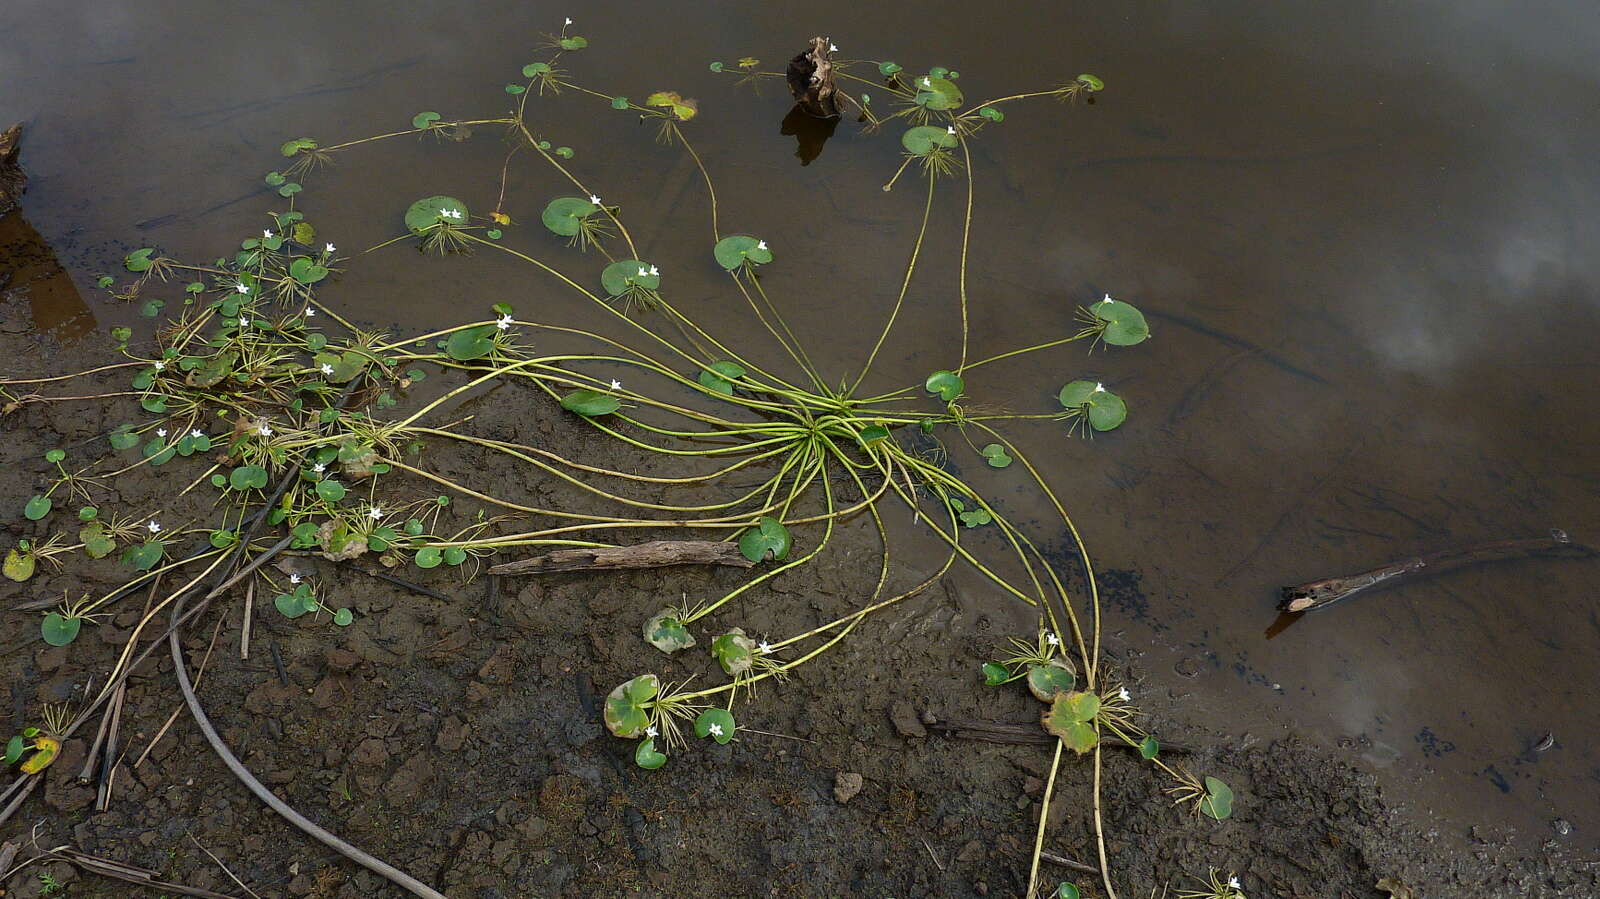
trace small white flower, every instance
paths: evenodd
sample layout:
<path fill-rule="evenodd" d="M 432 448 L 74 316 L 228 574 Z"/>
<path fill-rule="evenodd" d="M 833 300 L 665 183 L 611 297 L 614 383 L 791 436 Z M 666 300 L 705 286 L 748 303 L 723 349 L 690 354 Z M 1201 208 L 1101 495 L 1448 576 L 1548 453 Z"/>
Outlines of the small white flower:
<path fill-rule="evenodd" d="M 1236 876 L 1230 876 L 1227 885 L 1230 889 L 1239 890 L 1241 886 L 1240 882 Z"/>
<path fill-rule="evenodd" d="M 325 463 L 317 462 L 313 467 L 313 471 L 316 473 L 321 473 L 325 472 L 326 468 Z"/>
<path fill-rule="evenodd" d="M 328 363 L 324 363 L 320 365 L 319 369 L 322 374 L 331 375 L 334 370 L 332 365 Z"/>
<path fill-rule="evenodd" d="M 1102 302 L 1108 304 L 1114 303 L 1116 302 L 1108 293 L 1104 295 Z"/>
<path fill-rule="evenodd" d="M 601 206 L 602 204 L 601 198 L 597 195 L 591 194 L 589 197 L 589 202 L 593 205 L 597 206 Z"/>
<path fill-rule="evenodd" d="M 194 439 L 199 439 L 204 437 L 205 435 L 203 431 L 199 429 L 192 429 L 189 436 Z"/>
<path fill-rule="evenodd" d="M 610 382 L 610 389 L 614 391 L 622 389 L 622 383 L 616 379 L 612 379 Z"/>
<path fill-rule="evenodd" d="M 1105 389 L 1102 383 L 1097 382 L 1093 392 L 1105 392 Z"/>
<path fill-rule="evenodd" d="M 274 235 L 270 229 L 263 229 L 263 239 L 272 239 Z"/>
<path fill-rule="evenodd" d="M 957 133 L 956 129 L 952 126 L 947 126 L 947 134 L 951 135 L 955 135 Z"/>
<path fill-rule="evenodd" d="M 306 318 L 315 317 L 316 311 L 313 307 L 307 306 L 303 311 L 303 316 Z"/>
<path fill-rule="evenodd" d="M 165 428 L 158 428 L 155 433 L 157 437 L 162 438 L 166 437 L 168 432 Z"/>
<path fill-rule="evenodd" d="M 250 287 L 242 282 L 236 283 L 236 291 L 241 294 L 250 294 Z"/>
<path fill-rule="evenodd" d="M 497 328 L 502 331 L 507 330 L 512 326 L 514 319 L 512 315 L 506 314 L 496 319 L 495 323 Z"/>
<path fill-rule="evenodd" d="M 289 583 L 292 585 L 297 585 L 301 583 L 301 575 L 292 572 L 289 576 Z"/>
<path fill-rule="evenodd" d="M 640 277 L 645 277 L 650 274 L 649 269 L 643 266 L 639 266 L 637 275 Z"/>
<path fill-rule="evenodd" d="M 838 52 L 838 48 L 835 44 L 830 41 L 829 46 L 829 52 Z"/>
<path fill-rule="evenodd" d="M 266 437 L 270 436 L 274 433 L 268 422 L 262 421 L 258 423 L 257 429 L 260 436 Z"/>
<path fill-rule="evenodd" d="M 163 371 L 166 367 L 166 362 L 158 360 L 153 363 L 153 367 L 155 371 L 159 372 Z"/>
<path fill-rule="evenodd" d="M 931 80 L 927 77 L 922 78 L 922 87 L 931 87 Z"/>
<path fill-rule="evenodd" d="M 1060 643 L 1059 637 L 1054 633 L 1052 632 L 1045 635 L 1046 644 L 1052 647 L 1058 646 Z"/>
<path fill-rule="evenodd" d="M 332 255 L 337 249 L 334 244 L 330 242 L 325 244 L 325 253 Z"/>
<path fill-rule="evenodd" d="M 773 648 L 769 642 L 763 640 L 756 647 L 758 653 L 765 655 L 772 652 Z"/>
<path fill-rule="evenodd" d="M 369 510 L 368 517 L 373 520 L 381 520 L 383 516 L 383 513 L 380 506 L 372 506 Z"/>
<path fill-rule="evenodd" d="M 458 220 L 462 218 L 462 213 L 459 209 L 451 208 L 445 208 L 440 210 L 441 217 Z"/>
<path fill-rule="evenodd" d="M 724 732 L 722 726 L 716 723 L 709 724 L 708 730 L 710 734 L 716 737 L 722 736 Z"/>
<path fill-rule="evenodd" d="M 657 266 L 652 264 L 649 270 L 649 275 L 653 277 L 659 276 L 659 270 Z"/>
<path fill-rule="evenodd" d="M 564 24 L 569 26 L 573 24 L 573 19 L 570 17 L 566 17 Z"/>
<path fill-rule="evenodd" d="M 249 327 L 250 321 L 247 317 L 240 316 L 238 320 L 238 329 L 243 330 Z"/>
<path fill-rule="evenodd" d="M 757 249 L 764 250 L 768 249 L 766 242 L 763 240 L 758 240 Z"/>
<path fill-rule="evenodd" d="M 1126 702 L 1131 701 L 1131 695 L 1126 687 L 1122 687 L 1119 691 L 1119 697 L 1121 701 Z"/>
<path fill-rule="evenodd" d="M 146 525 L 147 530 L 152 534 L 159 533 L 162 529 L 159 523 L 152 519 Z"/>
<path fill-rule="evenodd" d="M 651 725 L 646 727 L 645 733 L 646 737 L 651 738 L 658 736 L 658 729 L 653 725 Z"/>

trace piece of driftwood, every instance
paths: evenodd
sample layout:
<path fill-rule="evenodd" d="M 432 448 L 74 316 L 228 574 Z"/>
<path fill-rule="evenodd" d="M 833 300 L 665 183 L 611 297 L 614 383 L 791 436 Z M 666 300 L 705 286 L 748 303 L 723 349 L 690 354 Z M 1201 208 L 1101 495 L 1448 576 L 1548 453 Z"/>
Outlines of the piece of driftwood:
<path fill-rule="evenodd" d="M 827 38 L 818 36 L 811 39 L 809 47 L 791 60 L 787 68 L 787 80 L 792 93 L 802 108 L 811 115 L 821 118 L 831 118 L 839 115 L 831 59 L 831 41 Z"/>
<path fill-rule="evenodd" d="M 755 564 L 743 556 L 736 544 L 706 541 L 656 541 L 620 547 L 600 547 L 559 550 L 538 557 L 499 564 L 488 569 L 491 575 L 524 574 L 579 570 L 614 570 L 665 567 L 680 565 L 722 565 L 748 568 Z"/>
<path fill-rule="evenodd" d="M 0 133 L 0 216 L 4 216 L 19 206 L 26 181 L 18 160 L 22 131 L 22 123 L 17 123 Z"/>
<path fill-rule="evenodd" d="M 1303 612 L 1321 609 L 1375 587 L 1417 574 L 1441 572 L 1481 562 L 1506 560 L 1531 556 L 1579 557 L 1596 555 L 1594 548 L 1572 542 L 1564 530 L 1552 529 L 1548 537 L 1496 541 L 1407 559 L 1351 575 L 1322 579 L 1282 588 L 1279 610 L 1283 612 Z"/>

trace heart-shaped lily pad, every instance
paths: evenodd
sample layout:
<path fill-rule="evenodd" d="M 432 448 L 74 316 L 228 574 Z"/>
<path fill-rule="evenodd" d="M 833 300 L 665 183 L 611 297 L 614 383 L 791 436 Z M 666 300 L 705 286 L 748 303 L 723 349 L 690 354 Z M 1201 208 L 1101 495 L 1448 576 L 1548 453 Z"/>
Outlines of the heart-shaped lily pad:
<path fill-rule="evenodd" d="M 562 407 L 572 412 L 587 416 L 597 416 L 609 414 L 618 410 L 622 404 L 617 398 L 609 394 L 589 389 L 578 389 L 564 396 L 561 401 Z"/>
<path fill-rule="evenodd" d="M 992 468 L 1005 468 L 1014 461 L 1006 452 L 1004 447 L 997 443 L 992 443 L 983 447 L 980 452 Z"/>
<path fill-rule="evenodd" d="M 298 154 L 317 149 L 319 145 L 317 140 L 306 137 L 288 140 L 280 146 L 280 154 L 285 157 L 292 157 Z"/>
<path fill-rule="evenodd" d="M 980 666 L 987 686 L 998 686 L 1011 680 L 1010 670 L 1003 665 L 995 662 L 987 662 Z"/>
<path fill-rule="evenodd" d="M 274 599 L 274 605 L 286 618 L 295 619 L 315 610 L 318 606 L 309 585 L 305 584 L 299 584 L 293 592 L 277 594 Z"/>
<path fill-rule="evenodd" d="M 931 73 L 914 79 L 913 85 L 918 91 L 913 100 L 919 105 L 931 110 L 950 110 L 959 108 L 964 102 L 963 94 L 953 81 L 946 77 L 939 77 Z"/>
<path fill-rule="evenodd" d="M 773 255 L 764 240 L 748 235 L 731 235 L 718 241 L 714 248 L 714 255 L 718 263 L 725 269 L 731 271 L 739 269 L 747 262 L 756 265 L 766 264 L 772 261 Z"/>
<path fill-rule="evenodd" d="M 1100 383 L 1086 380 L 1075 380 L 1063 386 L 1058 396 L 1063 407 L 1083 414 L 1095 431 L 1109 431 L 1119 426 L 1126 419 L 1127 413 L 1125 402 L 1117 395 L 1107 390 Z"/>
<path fill-rule="evenodd" d="M 430 127 L 441 118 L 439 113 L 432 111 L 418 112 L 413 118 L 412 123 L 414 128 L 421 129 Z"/>
<path fill-rule="evenodd" d="M 166 547 L 160 540 L 149 540 L 141 544 L 129 547 L 122 555 L 122 561 L 130 565 L 138 571 L 148 571 L 161 561 Z"/>
<path fill-rule="evenodd" d="M 1092 749 L 1098 743 L 1098 734 L 1091 723 L 1099 712 L 1100 700 L 1095 694 L 1088 692 L 1071 692 L 1057 695 L 1049 708 L 1042 715 L 1041 722 L 1046 730 L 1062 739 L 1065 744 L 1080 755 Z"/>
<path fill-rule="evenodd" d="M 701 371 L 697 379 L 700 384 L 712 390 L 728 395 L 732 395 L 734 388 L 732 381 L 744 376 L 747 372 L 743 366 L 735 362 L 729 361 L 720 361 L 708 365 L 706 369 Z"/>
<path fill-rule="evenodd" d="M 65 616 L 53 611 L 45 615 L 41 623 L 41 634 L 46 643 L 52 646 L 64 646 L 76 639 L 81 627 L 82 618 Z"/>
<path fill-rule="evenodd" d="M 1075 674 L 1065 662 L 1059 659 L 1053 659 L 1049 665 L 1028 665 L 1027 681 L 1029 689 L 1035 697 L 1045 702 L 1053 702 L 1056 696 L 1072 692 L 1075 686 Z"/>
<path fill-rule="evenodd" d="M 902 144 L 909 153 L 919 156 L 927 156 L 936 148 L 950 149 L 956 146 L 958 142 L 956 137 L 945 128 L 930 126 L 916 126 L 906 131 L 902 136 Z"/>
<path fill-rule="evenodd" d="M 937 395 L 947 403 L 956 400 L 964 391 L 964 381 L 962 377 L 948 370 L 940 370 L 929 375 L 925 382 L 925 388 L 927 392 Z"/>
<path fill-rule="evenodd" d="M 605 700 L 603 718 L 608 730 L 618 737 L 630 739 L 641 736 L 649 725 L 649 716 L 643 706 L 658 694 L 660 686 L 659 678 L 653 674 L 644 674 L 625 682 L 612 690 Z"/>
<path fill-rule="evenodd" d="M 467 205 L 455 198 L 442 195 L 437 195 L 417 200 L 407 210 L 404 217 L 405 225 L 414 233 L 421 234 L 440 224 L 457 225 L 465 224 L 470 217 Z"/>
<path fill-rule="evenodd" d="M 264 489 L 267 485 L 269 479 L 266 470 L 260 465 L 245 465 L 235 468 L 229 475 L 229 484 L 235 491 L 243 491 L 251 489 Z"/>
<path fill-rule="evenodd" d="M 551 232 L 564 237 L 572 237 L 578 234 L 585 219 L 599 211 L 600 207 L 584 198 L 574 197 L 563 197 L 552 200 L 541 213 L 541 221 Z"/>
<path fill-rule="evenodd" d="M 498 330 L 495 324 L 487 324 L 458 330 L 452 333 L 445 343 L 445 351 L 453 359 L 460 361 L 471 361 L 488 356 L 494 350 L 494 338 Z"/>
<path fill-rule="evenodd" d="M 290 276 L 299 283 L 308 285 L 316 283 L 326 278 L 329 273 L 329 269 L 307 257 L 295 257 L 290 266 Z"/>
<path fill-rule="evenodd" d="M 664 652 L 669 653 L 694 646 L 696 642 L 695 638 L 687 629 L 680 619 L 681 614 L 677 609 L 663 608 L 645 622 L 642 629 L 644 640 Z"/>
<path fill-rule="evenodd" d="M 1121 346 L 1130 346 L 1143 342 L 1151 335 L 1144 315 L 1131 304 L 1111 298 L 1108 294 L 1103 300 L 1095 303 L 1089 307 L 1089 312 L 1103 324 L 1100 336 L 1106 343 Z"/>
<path fill-rule="evenodd" d="M 1158 741 L 1152 736 L 1146 735 L 1139 745 L 1139 751 L 1142 757 L 1147 760 L 1153 760 L 1159 755 L 1160 745 Z"/>
<path fill-rule="evenodd" d="M 418 549 L 413 560 L 419 568 L 430 569 L 437 567 L 443 562 L 442 552 L 436 547 L 429 546 Z"/>
<path fill-rule="evenodd" d="M 142 248 L 131 252 L 125 256 L 124 265 L 131 272 L 144 272 L 151 268 L 153 264 L 151 258 L 154 248 Z"/>
<path fill-rule="evenodd" d="M 633 287 L 655 290 L 659 288 L 660 278 L 656 267 L 648 263 L 632 259 L 627 259 L 614 262 L 606 266 L 601 275 L 602 285 L 609 295 L 614 297 L 621 296 Z"/>
<path fill-rule="evenodd" d="M 770 553 L 773 560 L 782 561 L 790 551 L 792 541 L 788 529 L 779 520 L 766 516 L 761 516 L 756 526 L 746 531 L 739 541 L 740 552 L 751 562 L 762 562 Z"/>
<path fill-rule="evenodd" d="M 888 428 L 882 425 L 875 424 L 863 428 L 859 435 L 859 441 L 865 448 L 886 440 L 890 435 Z"/>
<path fill-rule="evenodd" d="M 745 635 L 741 628 L 735 627 L 728 632 L 717 637 L 711 643 L 710 652 L 727 674 L 735 677 L 752 669 L 756 646 L 755 642 Z"/>
<path fill-rule="evenodd" d="M 1208 776 L 1204 778 L 1206 794 L 1199 802 L 1200 811 L 1204 814 L 1217 820 L 1224 820 L 1231 815 L 1234 798 L 1233 792 L 1227 784 L 1214 777 Z"/>
<path fill-rule="evenodd" d="M 697 717 L 694 727 L 697 736 L 703 738 L 710 736 L 720 744 L 725 745 L 732 740 L 735 730 L 735 719 L 731 712 L 725 709 L 713 707 L 705 710 Z"/>
<path fill-rule="evenodd" d="M 661 768 L 667 762 L 667 756 L 656 749 L 655 738 L 646 738 L 636 749 L 634 759 L 637 766 L 644 769 L 653 770 Z"/>

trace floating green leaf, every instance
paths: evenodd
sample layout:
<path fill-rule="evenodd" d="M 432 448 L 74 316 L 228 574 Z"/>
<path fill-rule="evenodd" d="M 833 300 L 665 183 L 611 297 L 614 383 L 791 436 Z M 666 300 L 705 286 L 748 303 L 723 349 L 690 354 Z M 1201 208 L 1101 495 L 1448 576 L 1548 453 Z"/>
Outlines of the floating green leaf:
<path fill-rule="evenodd" d="M 576 51 L 587 47 L 588 45 L 586 38 L 579 36 L 571 36 L 573 37 L 563 38 L 558 41 L 560 48 L 566 51 Z"/>
<path fill-rule="evenodd" d="M 125 267 L 131 272 L 143 272 L 152 268 L 153 262 L 150 257 L 154 251 L 153 248 L 141 248 L 127 254 L 124 261 Z"/>
<path fill-rule="evenodd" d="M 744 557 L 753 562 L 761 562 L 770 554 L 775 561 L 782 561 L 788 554 L 792 544 L 792 538 L 787 528 L 777 519 L 767 516 L 760 516 L 756 526 L 747 530 L 739 539 L 739 547 Z"/>
<path fill-rule="evenodd" d="M 1231 815 L 1234 798 L 1234 793 L 1226 783 L 1214 777 L 1206 776 L 1204 780 L 1206 795 L 1198 802 L 1201 813 L 1220 821 L 1227 818 Z"/>
<path fill-rule="evenodd" d="M 636 748 L 634 759 L 637 766 L 644 769 L 653 770 L 661 768 L 667 762 L 667 756 L 656 749 L 654 738 L 647 738 Z"/>
<path fill-rule="evenodd" d="M 455 198 L 441 195 L 437 195 L 417 200 L 409 206 L 404 216 L 404 222 L 413 233 L 421 234 L 440 224 L 457 225 L 464 224 L 470 217 L 467 205 Z"/>
<path fill-rule="evenodd" d="M 744 376 L 747 372 L 743 366 L 735 362 L 729 361 L 721 361 L 709 364 L 706 369 L 701 371 L 697 380 L 703 386 L 723 394 L 732 395 L 734 388 L 733 381 Z"/>
<path fill-rule="evenodd" d="M 609 394 L 589 389 L 577 389 L 561 399 L 561 406 L 571 412 L 587 416 L 596 416 L 609 414 L 618 410 L 621 405 L 617 398 Z"/>
<path fill-rule="evenodd" d="M 531 79 L 551 72 L 551 68 L 548 63 L 540 62 L 536 62 L 525 65 L 522 69 L 523 75 Z"/>
<path fill-rule="evenodd" d="M 447 340 L 445 346 L 446 354 L 458 361 L 471 361 L 488 356 L 494 349 L 494 338 L 499 328 L 493 323 L 454 331 Z"/>
<path fill-rule="evenodd" d="M 1105 389 L 1101 383 L 1085 380 L 1075 380 L 1063 386 L 1058 396 L 1063 407 L 1085 415 L 1091 427 L 1098 431 L 1108 431 L 1117 427 L 1126 419 L 1127 411 L 1124 401 L 1117 395 Z"/>
<path fill-rule="evenodd" d="M 605 700 L 603 718 L 608 730 L 618 737 L 630 739 L 640 736 L 649 725 L 649 717 L 643 706 L 657 695 L 660 685 L 659 678 L 653 674 L 644 674 L 625 682 L 612 690 Z"/>
<path fill-rule="evenodd" d="M 1005 117 L 1003 112 L 995 107 L 987 106 L 978 109 L 978 114 L 992 122 L 997 123 L 1002 122 Z"/>
<path fill-rule="evenodd" d="M 41 634 L 45 642 L 52 646 L 64 646 L 70 644 L 76 639 L 81 627 L 82 619 L 77 617 L 68 617 L 53 611 L 45 615 L 41 623 Z"/>
<path fill-rule="evenodd" d="M 1150 336 L 1148 325 L 1142 313 L 1131 304 L 1113 299 L 1107 295 L 1104 299 L 1090 306 L 1088 311 L 1102 324 L 1100 338 L 1109 344 L 1120 346 L 1131 346 L 1142 342 Z"/>
<path fill-rule="evenodd" d="M 246 465 L 235 468 L 229 475 L 229 483 L 233 490 L 242 491 L 252 489 L 265 489 L 269 480 L 267 471 L 261 465 Z"/>
<path fill-rule="evenodd" d="M 927 156 L 937 148 L 949 149 L 958 145 L 958 138 L 946 128 L 925 125 L 909 128 L 902 136 L 902 145 L 910 153 L 917 156 Z"/>
<path fill-rule="evenodd" d="M 48 515 L 52 508 L 53 502 L 48 496 L 40 495 L 35 495 L 25 504 L 24 515 L 27 519 L 37 521 Z"/>
<path fill-rule="evenodd" d="M 1085 73 L 1077 76 L 1076 81 L 1091 92 L 1097 92 L 1104 89 L 1104 84 L 1102 80 L 1094 75 Z"/>
<path fill-rule="evenodd" d="M 888 439 L 890 433 L 886 426 L 874 424 L 863 428 L 859 435 L 859 440 L 865 448 Z"/>
<path fill-rule="evenodd" d="M 1011 464 L 1013 460 L 1006 452 L 1004 447 L 997 443 L 992 443 L 983 447 L 980 452 L 992 468 L 1005 468 Z"/>
<path fill-rule="evenodd" d="M 926 392 L 937 395 L 947 403 L 953 401 L 963 394 L 964 388 L 964 381 L 959 375 L 947 370 L 940 370 L 929 375 L 925 383 Z"/>
<path fill-rule="evenodd" d="M 725 269 L 732 271 L 741 268 L 746 262 L 757 265 L 770 263 L 774 257 L 764 240 L 748 235 L 731 235 L 718 241 L 714 248 L 714 255 L 718 263 Z"/>
<path fill-rule="evenodd" d="M 913 99 L 916 104 L 930 110 L 942 111 L 960 108 L 964 101 L 964 95 L 951 79 L 930 73 L 914 80 L 914 85 L 918 91 Z"/>
<path fill-rule="evenodd" d="M 303 137 L 288 141 L 280 146 L 280 154 L 285 157 L 292 157 L 298 154 L 316 149 L 319 145 L 315 139 Z"/>
<path fill-rule="evenodd" d="M 308 285 L 316 283 L 326 278 L 329 273 L 329 269 L 307 257 L 296 257 L 292 262 L 289 269 L 291 277 L 299 283 Z"/>
<path fill-rule="evenodd" d="M 278 194 L 285 198 L 290 198 L 304 190 L 300 184 L 293 182 L 288 182 L 277 189 Z"/>
<path fill-rule="evenodd" d="M 903 71 L 903 67 L 891 61 L 886 61 L 879 64 L 878 69 L 881 75 L 885 77 L 890 77 L 899 72 Z"/>
<path fill-rule="evenodd" d="M 713 707 L 703 710 L 695 721 L 694 727 L 696 735 L 701 738 L 710 736 L 720 744 L 725 745 L 732 740 L 736 728 L 734 716 L 728 709 Z"/>
<path fill-rule="evenodd" d="M 613 109 L 622 110 L 627 110 L 630 105 L 628 98 L 624 96 L 618 96 L 611 99 L 611 105 Z"/>
<path fill-rule="evenodd" d="M 659 288 L 660 278 L 656 267 L 648 263 L 632 259 L 625 259 L 611 263 L 604 268 L 601 279 L 604 288 L 610 296 L 617 297 L 627 293 L 630 288 L 636 287 L 654 291 Z"/>
<path fill-rule="evenodd" d="M 709 70 L 715 73 L 721 73 L 724 68 L 724 64 L 719 61 L 714 61 L 709 64 Z"/>
<path fill-rule="evenodd" d="M 696 642 L 694 636 L 689 632 L 680 619 L 680 612 L 671 608 L 663 608 L 644 623 L 642 630 L 644 640 L 664 652 L 669 653 L 694 646 Z"/>
<path fill-rule="evenodd" d="M 527 89 L 524 85 L 512 83 L 505 84 L 505 92 L 512 95 L 519 95 L 525 93 Z"/>
<path fill-rule="evenodd" d="M 571 237 L 578 235 L 585 219 L 599 211 L 600 207 L 584 198 L 574 197 L 561 197 L 553 200 L 547 205 L 541 214 L 541 220 L 547 229 L 560 236 Z"/>
<path fill-rule="evenodd" d="M 431 111 L 424 111 L 416 114 L 412 120 L 413 127 L 419 129 L 429 128 L 442 117 L 439 113 Z"/>

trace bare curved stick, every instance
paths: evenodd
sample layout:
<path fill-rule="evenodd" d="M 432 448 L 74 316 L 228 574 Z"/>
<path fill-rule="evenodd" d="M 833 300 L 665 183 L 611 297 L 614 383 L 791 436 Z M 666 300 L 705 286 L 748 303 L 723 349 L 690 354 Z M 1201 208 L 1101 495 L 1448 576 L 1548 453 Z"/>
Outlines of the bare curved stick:
<path fill-rule="evenodd" d="M 182 650 L 178 642 L 178 630 L 175 626 L 167 635 L 177 680 L 191 714 L 212 748 L 239 780 L 253 793 L 281 816 L 309 835 L 353 861 L 414 894 L 425 899 L 448 899 L 445 895 L 394 867 L 346 842 L 298 813 L 269 790 L 234 756 L 215 730 L 201 706 L 189 680 Z M 181 607 L 174 610 L 176 615 L 182 612 Z"/>
<path fill-rule="evenodd" d="M 1328 578 L 1282 588 L 1279 609 L 1287 614 L 1321 609 L 1376 586 L 1424 571 L 1439 572 L 1479 562 L 1504 560 L 1531 555 L 1567 554 L 1577 556 L 1588 556 L 1598 554 L 1593 548 L 1572 542 L 1564 531 L 1552 528 L 1549 537 L 1498 541 L 1416 557 L 1348 576 Z"/>

